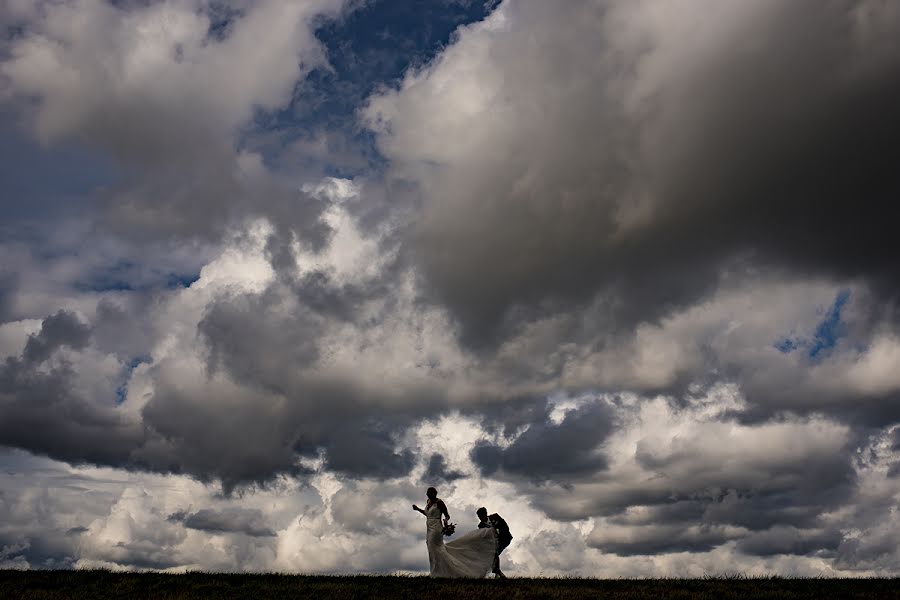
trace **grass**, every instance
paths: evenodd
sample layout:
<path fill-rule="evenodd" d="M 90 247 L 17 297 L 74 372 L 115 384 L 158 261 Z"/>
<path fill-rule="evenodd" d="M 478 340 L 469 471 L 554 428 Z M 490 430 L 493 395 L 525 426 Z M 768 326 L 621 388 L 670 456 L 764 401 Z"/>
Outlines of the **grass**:
<path fill-rule="evenodd" d="M 0 598 L 7 600 L 105 599 L 110 598 L 185 600 L 203 598 L 259 599 L 264 598 L 316 598 L 353 599 L 374 598 L 464 600 L 479 598 L 526 599 L 616 599 L 653 598 L 665 600 L 698 599 L 748 599 L 759 598 L 823 600 L 829 598 L 867 599 L 900 599 L 900 579 L 795 579 L 725 576 L 700 579 L 626 579 L 610 580 L 563 578 L 519 578 L 503 580 L 433 580 L 427 577 L 385 576 L 303 576 L 299 575 L 190 573 L 178 575 L 154 573 L 116 573 L 98 570 L 76 571 L 0 571 Z"/>

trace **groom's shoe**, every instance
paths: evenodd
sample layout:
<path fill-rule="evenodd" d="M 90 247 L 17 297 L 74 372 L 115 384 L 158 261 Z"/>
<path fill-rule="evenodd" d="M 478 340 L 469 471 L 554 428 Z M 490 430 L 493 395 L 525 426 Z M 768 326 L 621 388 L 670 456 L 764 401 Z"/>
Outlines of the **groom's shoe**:
<path fill-rule="evenodd" d="M 498 570 L 496 571 L 494 571 L 495 577 L 498 578 L 506 578 L 506 576 L 502 571 Z"/>

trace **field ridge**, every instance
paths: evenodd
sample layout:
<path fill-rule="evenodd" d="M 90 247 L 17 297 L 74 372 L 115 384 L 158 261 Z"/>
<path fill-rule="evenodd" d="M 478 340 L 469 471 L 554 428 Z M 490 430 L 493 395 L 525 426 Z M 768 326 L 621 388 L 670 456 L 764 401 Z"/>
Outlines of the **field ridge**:
<path fill-rule="evenodd" d="M 666 600 L 697 599 L 741 599 L 764 598 L 820 600 L 824 598 L 877 599 L 900 599 L 900 579 L 874 578 L 851 579 L 750 577 L 737 574 L 690 579 L 592 579 L 562 577 L 544 578 L 512 578 L 505 580 L 433 580 L 425 576 L 381 575 L 354 575 L 346 576 L 191 572 L 183 574 L 146 573 L 125 573 L 100 570 L 77 570 L 73 571 L 0 571 L 0 597 L 9 600 L 31 600 L 133 598 L 180 600 L 207 598 L 333 598 L 337 599 L 388 598 L 424 600 L 466 600 L 480 598 L 527 599 L 613 599 L 654 598 Z"/>

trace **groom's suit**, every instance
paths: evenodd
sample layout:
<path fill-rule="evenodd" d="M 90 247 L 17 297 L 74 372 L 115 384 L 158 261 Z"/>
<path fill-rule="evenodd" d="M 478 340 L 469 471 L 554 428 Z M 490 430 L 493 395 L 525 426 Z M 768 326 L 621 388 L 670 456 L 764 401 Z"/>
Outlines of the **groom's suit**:
<path fill-rule="evenodd" d="M 505 520 L 499 514 L 495 513 L 488 516 L 487 522 L 482 521 L 478 523 L 478 528 L 492 527 L 496 529 L 498 538 L 498 545 L 496 554 L 494 559 L 493 570 L 494 574 L 500 572 L 499 563 L 499 555 L 510 543 L 513 537 Z"/>

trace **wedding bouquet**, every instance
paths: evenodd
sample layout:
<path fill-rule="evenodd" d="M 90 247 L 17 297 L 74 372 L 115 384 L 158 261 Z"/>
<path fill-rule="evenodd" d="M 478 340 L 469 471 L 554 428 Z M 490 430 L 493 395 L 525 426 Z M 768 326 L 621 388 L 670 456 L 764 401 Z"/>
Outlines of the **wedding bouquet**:
<path fill-rule="evenodd" d="M 442 531 L 444 536 L 451 536 L 455 532 L 456 526 L 456 525 L 452 523 L 448 523 L 444 525 Z"/>

